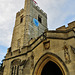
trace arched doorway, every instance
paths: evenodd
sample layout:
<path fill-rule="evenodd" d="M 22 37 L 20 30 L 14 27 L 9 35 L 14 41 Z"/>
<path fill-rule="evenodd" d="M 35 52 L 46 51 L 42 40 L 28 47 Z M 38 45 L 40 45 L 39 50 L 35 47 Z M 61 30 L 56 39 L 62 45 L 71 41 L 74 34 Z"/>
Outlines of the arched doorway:
<path fill-rule="evenodd" d="M 61 70 L 60 69 L 54 62 L 50 61 L 44 66 L 44 67 L 41 73 L 41 75 L 63 75 Z"/>
<path fill-rule="evenodd" d="M 33 73 L 32 75 L 69 75 L 69 72 L 65 64 L 62 60 L 61 58 L 56 55 L 52 53 L 47 53 L 45 54 L 39 59 L 34 68 Z"/>

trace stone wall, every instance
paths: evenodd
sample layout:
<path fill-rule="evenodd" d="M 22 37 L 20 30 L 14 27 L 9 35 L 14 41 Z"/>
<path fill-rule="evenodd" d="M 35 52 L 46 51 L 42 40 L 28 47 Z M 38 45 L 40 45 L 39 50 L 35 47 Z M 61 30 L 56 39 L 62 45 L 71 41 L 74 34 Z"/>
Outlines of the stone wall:
<path fill-rule="evenodd" d="M 15 25 L 13 32 L 12 40 L 11 45 L 11 51 L 14 51 L 23 47 L 24 46 L 28 45 L 28 43 L 33 37 L 35 39 L 36 38 L 42 34 L 47 28 L 47 14 L 41 9 L 39 8 L 41 7 L 39 7 L 35 5 L 34 5 L 32 0 L 25 0 L 25 8 L 20 10 L 21 11 L 17 12 L 16 16 Z M 39 26 L 37 27 L 33 22 L 33 20 L 34 18 L 38 20 L 38 16 L 41 16 L 42 23 L 39 22 Z M 21 22 L 20 22 L 22 17 L 23 21 Z"/>
<path fill-rule="evenodd" d="M 27 65 L 26 63 L 24 70 L 23 68 L 25 74 L 30 75 L 32 75 L 33 72 L 36 67 L 36 65 L 43 55 L 49 53 L 55 55 L 54 59 L 56 59 L 56 61 L 57 62 L 60 64 L 64 70 L 65 71 L 66 71 L 65 69 L 65 65 L 66 65 L 67 68 L 69 72 L 67 73 L 70 73 L 65 75 L 73 75 L 75 74 L 74 70 L 75 70 L 73 66 L 75 66 L 75 57 L 74 59 L 75 55 L 74 53 L 75 47 L 75 41 L 74 43 L 75 39 L 74 40 L 75 36 L 74 30 L 69 30 L 67 31 L 48 31 L 43 34 L 36 39 L 33 39 L 30 41 L 28 46 L 24 46 L 24 47 L 18 50 L 12 51 L 14 52 L 9 52 L 9 50 L 6 56 L 6 60 L 5 58 L 3 65 L 4 63 L 5 68 L 4 71 L 4 75 L 9 75 L 11 70 L 10 71 L 11 67 L 11 62 L 15 60 L 19 59 L 21 60 L 21 64 L 24 62 L 22 61 L 27 61 Z M 64 65 L 62 65 L 63 64 L 59 61 L 57 61 L 58 60 L 57 57 L 61 59 L 59 60 L 62 60 L 64 64 L 66 64 Z M 66 55 L 68 56 L 66 59 Z M 37 66 L 39 66 L 38 64 Z M 7 69 L 8 67 L 8 71 Z"/>

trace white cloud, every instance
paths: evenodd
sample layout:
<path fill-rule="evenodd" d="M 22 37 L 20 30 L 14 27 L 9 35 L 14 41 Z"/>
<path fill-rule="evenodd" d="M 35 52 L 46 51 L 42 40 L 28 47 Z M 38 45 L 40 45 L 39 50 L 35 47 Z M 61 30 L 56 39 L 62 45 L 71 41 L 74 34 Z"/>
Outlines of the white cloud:
<path fill-rule="evenodd" d="M 48 16 L 48 28 L 50 29 L 54 29 L 64 24 L 64 22 L 69 15 L 74 15 L 75 17 L 75 10 L 74 9 L 75 5 L 75 1 L 73 0 L 41 0 L 43 1 L 37 0 L 41 8 L 42 8 L 47 12 Z M 69 22 L 70 22 L 74 20 L 75 19 L 71 19 L 71 21 L 66 21 Z M 66 22 L 66 24 L 67 24 L 67 23 Z"/>
<path fill-rule="evenodd" d="M 0 45 L 9 46 L 10 46 L 12 34 L 13 29 L 15 22 L 16 13 L 21 9 L 22 9 L 23 5 L 24 1 L 23 3 L 24 0 L 23 1 L 19 0 L 15 1 L 16 0 L 1 0 L 0 3 Z"/>
<path fill-rule="evenodd" d="M 22 7 L 23 9 L 25 0 L 0 0 L 0 45 L 9 46 L 10 46 L 12 35 L 13 28 L 15 23 L 16 12 L 18 12 Z M 48 14 L 48 28 L 51 29 L 55 29 L 55 28 L 60 26 L 64 24 L 64 22 L 69 15 L 75 15 L 75 10 L 74 9 L 75 5 L 75 1 L 67 0 L 35 0 L 39 3 L 38 4 L 40 7 L 41 8 Z M 73 19 L 74 21 L 74 18 Z"/>
<path fill-rule="evenodd" d="M 0 55 L 0 64 L 4 58 L 4 55 L 7 53 L 3 53 L 1 54 Z"/>

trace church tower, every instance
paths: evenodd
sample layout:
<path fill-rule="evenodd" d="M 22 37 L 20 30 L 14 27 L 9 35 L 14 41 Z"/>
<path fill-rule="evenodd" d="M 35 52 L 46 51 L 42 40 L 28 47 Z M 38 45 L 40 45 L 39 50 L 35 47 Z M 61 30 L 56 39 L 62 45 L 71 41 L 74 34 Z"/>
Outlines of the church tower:
<path fill-rule="evenodd" d="M 75 75 L 75 21 L 71 23 L 68 24 L 68 27 L 63 26 L 55 30 L 45 31 L 47 28 L 47 17 L 46 13 L 45 13 L 37 6 L 36 5 L 33 1 L 34 0 L 25 0 L 25 4 L 24 9 L 21 9 L 16 15 L 15 27 L 14 28 L 12 40 L 11 45 L 10 49 L 9 47 L 7 53 L 3 62 L 3 75 Z"/>
<path fill-rule="evenodd" d="M 11 45 L 11 51 L 17 50 L 23 47 L 23 46 L 27 46 L 29 41 L 32 39 L 35 39 L 43 33 L 47 28 L 47 14 L 35 4 L 33 0 L 25 0 L 25 4 L 24 9 L 21 9 L 18 13 L 17 11 L 16 18 L 15 25 L 14 29 L 13 34 Z"/>

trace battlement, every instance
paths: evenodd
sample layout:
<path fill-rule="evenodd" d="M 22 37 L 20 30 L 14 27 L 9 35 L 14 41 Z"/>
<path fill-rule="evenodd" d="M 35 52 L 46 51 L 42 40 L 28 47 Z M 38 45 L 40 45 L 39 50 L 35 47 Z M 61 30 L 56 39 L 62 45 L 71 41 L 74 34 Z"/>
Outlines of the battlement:
<path fill-rule="evenodd" d="M 75 21 L 72 22 L 68 24 L 68 27 L 64 27 L 66 26 L 64 25 L 56 29 L 57 30 L 67 30 L 75 28 Z"/>
<path fill-rule="evenodd" d="M 6 56 L 6 59 L 4 60 L 16 57 L 27 54 L 28 53 L 35 49 L 37 46 L 38 45 L 44 41 L 48 39 L 56 39 L 67 40 L 73 38 L 75 38 L 75 32 L 72 30 L 68 30 L 70 31 L 47 31 L 45 32 L 40 36 L 36 39 L 31 39 L 29 45 L 28 46 L 24 46 L 21 48 L 17 50 L 12 51 L 14 52 L 9 51 Z M 9 49 L 10 49 L 10 48 L 9 47 Z"/>
<path fill-rule="evenodd" d="M 23 7 L 19 12 L 16 13 L 16 18 L 21 15 L 24 11 Z"/>
<path fill-rule="evenodd" d="M 33 7 L 37 10 L 47 18 L 47 14 L 41 9 L 40 8 L 39 6 L 33 5 Z M 16 13 L 16 18 L 21 15 L 24 11 L 23 7 L 21 10 Z"/>
<path fill-rule="evenodd" d="M 47 14 L 41 9 L 40 8 L 39 6 L 33 5 L 33 7 L 41 13 L 47 18 Z"/>

